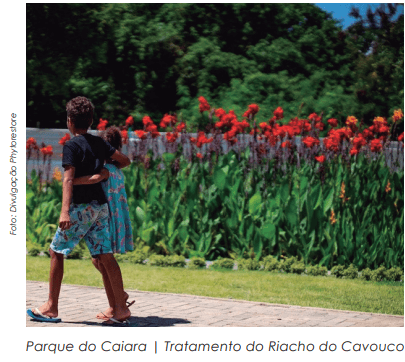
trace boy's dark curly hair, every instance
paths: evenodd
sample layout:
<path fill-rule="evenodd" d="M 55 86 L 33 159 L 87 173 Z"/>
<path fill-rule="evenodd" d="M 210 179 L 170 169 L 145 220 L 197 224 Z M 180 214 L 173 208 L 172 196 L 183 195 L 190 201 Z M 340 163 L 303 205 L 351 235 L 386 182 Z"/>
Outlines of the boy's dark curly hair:
<path fill-rule="evenodd" d="M 102 138 L 106 141 L 113 147 L 117 150 L 120 150 L 122 146 L 122 138 L 121 133 L 118 127 L 114 126 L 112 126 L 108 128 L 103 132 Z"/>
<path fill-rule="evenodd" d="M 80 96 L 75 98 L 74 98 L 67 103 L 66 107 L 67 115 L 71 120 L 74 125 L 77 129 L 88 129 L 92 123 L 94 110 L 94 106 L 88 98 Z"/>

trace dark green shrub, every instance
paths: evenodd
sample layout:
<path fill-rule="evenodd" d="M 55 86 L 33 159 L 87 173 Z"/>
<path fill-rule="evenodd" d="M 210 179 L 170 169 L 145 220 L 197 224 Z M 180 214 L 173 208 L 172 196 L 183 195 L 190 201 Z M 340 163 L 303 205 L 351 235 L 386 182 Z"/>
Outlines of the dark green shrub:
<path fill-rule="evenodd" d="M 83 249 L 78 246 L 80 245 L 76 246 L 68 256 L 69 259 L 82 259 L 84 255 L 84 251 Z"/>
<path fill-rule="evenodd" d="M 32 247 L 28 250 L 28 255 L 33 256 L 38 256 L 38 255 L 41 251 L 39 247 L 34 246 Z"/>
<path fill-rule="evenodd" d="M 281 263 L 274 257 L 270 255 L 269 255 L 264 258 L 263 257 L 262 266 L 264 271 L 279 271 L 280 269 L 280 265 Z"/>
<path fill-rule="evenodd" d="M 143 265 L 146 258 L 147 258 L 147 254 L 143 252 L 140 250 L 136 250 L 125 254 L 127 255 L 127 259 L 130 263 L 137 264 L 141 264 Z"/>
<path fill-rule="evenodd" d="M 186 265 L 186 261 L 184 256 L 174 255 L 170 255 L 172 256 L 166 256 L 165 259 L 166 259 L 165 262 L 166 266 L 173 267 L 183 267 Z"/>
<path fill-rule="evenodd" d="M 343 274 L 344 278 L 349 279 L 354 279 L 358 278 L 358 270 L 352 263 L 347 269 L 343 271 Z"/>
<path fill-rule="evenodd" d="M 291 267 L 294 263 L 298 262 L 298 258 L 294 256 L 289 258 L 284 259 L 284 261 L 280 263 L 280 268 L 287 273 L 290 273 L 291 271 Z"/>
<path fill-rule="evenodd" d="M 393 267 L 385 272 L 386 279 L 389 281 L 399 281 L 404 280 L 404 272 L 398 267 Z"/>
<path fill-rule="evenodd" d="M 387 269 L 383 266 L 380 266 L 380 267 L 372 272 L 371 280 L 374 281 L 381 281 L 385 279 L 386 275 L 385 276 L 386 270 Z"/>
<path fill-rule="evenodd" d="M 188 263 L 188 268 L 192 269 L 205 268 L 206 266 L 206 262 L 205 258 L 194 257 L 190 259 Z"/>
<path fill-rule="evenodd" d="M 149 259 L 148 264 L 152 266 L 166 266 L 166 261 L 165 256 L 161 255 L 154 254 L 149 257 Z"/>
<path fill-rule="evenodd" d="M 260 269 L 261 265 L 260 264 L 257 260 L 253 259 L 241 259 L 237 261 L 237 264 L 238 270 L 256 270 Z"/>
<path fill-rule="evenodd" d="M 337 277 L 335 278 L 342 278 L 344 274 L 343 274 L 345 269 L 343 265 L 337 265 L 332 268 L 331 273 L 333 275 Z"/>
<path fill-rule="evenodd" d="M 297 274 L 302 274 L 305 270 L 306 268 L 304 262 L 300 261 L 296 261 L 298 262 L 293 263 L 290 268 L 291 272 Z"/>
<path fill-rule="evenodd" d="M 366 268 L 362 270 L 361 274 L 360 279 L 364 280 L 369 281 L 371 280 L 372 274 L 373 273 L 370 268 Z"/>
<path fill-rule="evenodd" d="M 234 265 L 234 259 L 224 258 L 223 259 L 219 259 L 214 261 L 210 267 L 213 269 L 233 269 Z"/>
<path fill-rule="evenodd" d="M 313 266 L 312 265 L 307 267 L 307 274 L 313 276 L 326 276 L 327 274 L 327 268 L 324 266 L 317 265 Z"/>

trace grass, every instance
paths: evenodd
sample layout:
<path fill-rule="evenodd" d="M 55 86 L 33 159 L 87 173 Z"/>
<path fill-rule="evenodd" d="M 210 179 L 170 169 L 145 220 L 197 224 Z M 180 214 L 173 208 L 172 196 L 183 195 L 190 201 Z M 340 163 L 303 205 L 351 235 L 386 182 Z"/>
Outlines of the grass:
<path fill-rule="evenodd" d="M 237 299 L 252 301 L 356 311 L 398 315 L 404 315 L 404 289 L 403 282 L 378 283 L 358 280 L 338 279 L 331 277 L 319 277 L 258 271 L 194 270 L 189 270 L 185 268 L 170 268 L 154 267 L 124 263 L 120 263 L 126 289 L 157 292 L 162 292 Z M 65 263 L 64 283 L 102 287 L 101 276 L 93 266 L 90 260 L 68 260 Z M 45 257 L 33 257 L 27 256 L 26 280 L 48 281 L 49 271 L 49 259 Z"/>

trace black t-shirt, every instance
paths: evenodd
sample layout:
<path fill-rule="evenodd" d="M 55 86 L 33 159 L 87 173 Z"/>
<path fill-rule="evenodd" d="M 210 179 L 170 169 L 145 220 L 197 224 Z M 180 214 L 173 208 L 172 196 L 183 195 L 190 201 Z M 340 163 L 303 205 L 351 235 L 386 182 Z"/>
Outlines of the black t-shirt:
<path fill-rule="evenodd" d="M 71 166 L 75 167 L 75 178 L 88 175 L 92 175 L 100 172 L 103 167 L 105 161 L 112 156 L 115 150 L 110 144 L 99 137 L 87 133 L 82 135 L 76 136 L 67 142 L 65 144 L 63 148 L 62 167 Z M 106 198 L 101 186 L 101 183 L 89 185 L 73 185 L 73 193 L 72 202 L 76 204 L 89 203 L 95 200 L 102 204 L 107 202 Z"/>

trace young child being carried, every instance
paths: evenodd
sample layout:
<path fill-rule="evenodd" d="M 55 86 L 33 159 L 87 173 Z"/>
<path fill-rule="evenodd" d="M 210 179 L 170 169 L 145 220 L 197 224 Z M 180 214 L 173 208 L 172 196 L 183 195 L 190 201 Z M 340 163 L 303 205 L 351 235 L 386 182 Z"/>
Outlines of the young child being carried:
<path fill-rule="evenodd" d="M 62 196 L 62 208 L 58 229 L 50 246 L 50 254 L 51 258 L 48 301 L 38 308 L 28 309 L 27 314 L 35 320 L 45 322 L 60 322 L 61 320 L 58 316 L 58 302 L 64 270 L 64 259 L 83 238 L 93 258 L 98 260 L 99 266 L 102 265 L 109 280 L 114 299 L 113 313 L 115 321 L 122 322 L 127 321 L 131 314 L 126 302 L 121 273 L 112 251 L 109 228 L 109 212 L 106 197 L 100 184 L 77 185 L 73 186 L 74 177 L 88 176 L 100 173 L 106 160 L 111 158 L 121 167 L 129 166 L 130 162 L 129 158 L 114 148 L 100 137 L 94 136 L 87 132 L 93 121 L 94 106 L 86 97 L 77 97 L 67 102 L 67 127 L 74 137 L 64 145 L 63 150 L 62 165 L 65 169 L 64 174 Z"/>
<path fill-rule="evenodd" d="M 123 254 L 134 249 L 131 224 L 124 181 L 124 175 L 120 168 L 120 164 L 112 159 L 108 159 L 101 173 L 90 176 L 85 176 L 74 179 L 73 185 L 86 184 L 91 184 L 100 182 L 106 197 L 108 205 L 110 218 L 109 219 L 109 229 L 110 233 L 111 249 L 113 253 Z M 98 258 L 92 258 L 93 263 L 102 275 L 109 305 L 107 310 L 97 315 L 98 319 L 110 319 L 114 320 L 114 310 L 115 300 L 112 286 L 107 272 Z M 121 151 L 122 145 L 122 137 L 119 128 L 113 126 L 104 131 L 102 138 L 110 144 L 115 149 Z M 128 300 L 128 294 L 124 292 L 125 299 Z M 133 301 L 127 305 L 133 305 Z"/>

